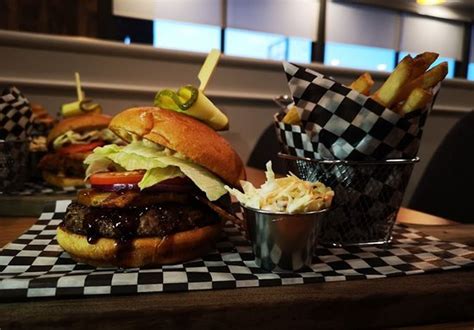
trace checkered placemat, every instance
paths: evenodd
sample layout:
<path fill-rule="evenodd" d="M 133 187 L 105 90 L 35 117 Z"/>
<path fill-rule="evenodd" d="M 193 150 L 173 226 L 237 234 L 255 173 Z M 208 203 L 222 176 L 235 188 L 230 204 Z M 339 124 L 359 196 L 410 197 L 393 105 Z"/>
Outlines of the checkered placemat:
<path fill-rule="evenodd" d="M 243 236 L 240 227 L 230 222 L 226 224 L 222 238 L 218 243 L 216 250 L 202 258 L 181 264 L 145 269 L 137 269 L 96 268 L 83 264 L 77 264 L 58 245 L 55 239 L 56 227 L 61 221 L 70 202 L 62 200 L 47 206 L 37 222 L 25 233 L 0 251 L 0 301 L 8 301 L 39 297 L 54 297 L 120 294 L 220 289 L 245 287 L 274 286 L 361 279 L 370 279 L 426 273 L 474 266 L 474 248 L 458 243 L 444 242 L 413 229 L 400 226 L 395 227 L 393 244 L 387 249 L 375 247 L 327 248 L 319 248 L 311 266 L 296 273 L 274 273 L 262 270 L 256 266 L 250 246 Z"/>
<path fill-rule="evenodd" d="M 52 195 L 69 194 L 77 192 L 78 190 L 90 186 L 88 185 L 80 186 L 62 187 L 58 187 L 50 185 L 44 182 L 27 182 L 21 190 L 15 191 L 4 192 L 0 192 L 0 197 L 1 195 L 14 196 L 20 196 L 43 195 Z"/>

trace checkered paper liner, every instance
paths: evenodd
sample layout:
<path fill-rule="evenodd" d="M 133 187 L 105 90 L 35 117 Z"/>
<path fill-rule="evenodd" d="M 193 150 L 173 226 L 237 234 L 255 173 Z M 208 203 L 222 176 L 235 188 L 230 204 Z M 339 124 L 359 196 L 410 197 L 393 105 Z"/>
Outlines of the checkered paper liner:
<path fill-rule="evenodd" d="M 420 109 L 402 116 L 391 110 L 384 107 L 369 97 L 359 93 L 315 71 L 285 62 L 283 66 L 288 80 L 288 85 L 295 103 L 299 109 L 302 125 L 290 125 L 282 122 L 286 110 L 275 115 L 275 125 L 278 137 L 283 146 L 286 153 L 295 156 L 313 159 L 368 160 L 380 160 L 392 158 L 412 158 L 416 156 L 420 142 L 423 127 L 434 100 L 424 109 Z M 433 91 L 435 95 L 439 89 L 439 84 Z"/>
<path fill-rule="evenodd" d="M 71 201 L 63 200 L 47 206 L 35 225 L 17 239 L 0 250 L 0 300 L 5 302 L 40 297 L 79 297 L 91 295 L 132 294 L 140 293 L 221 289 L 248 287 L 289 285 L 310 283 L 393 277 L 470 267 L 474 267 L 474 248 L 458 243 L 444 242 L 413 229 L 397 226 L 394 232 L 394 243 L 388 248 L 367 247 L 335 248 L 330 249 L 318 248 L 312 266 L 295 273 L 275 273 L 264 271 L 256 266 L 250 245 L 243 236 L 241 227 L 230 222 L 226 223 L 221 240 L 217 244 L 216 250 L 203 257 L 186 263 L 153 268 L 133 269 L 96 268 L 83 264 L 77 264 L 59 247 L 55 238 L 56 228 L 62 220 L 67 207 Z"/>
<path fill-rule="evenodd" d="M 32 110 L 28 99 L 15 87 L 11 87 L 3 90 L 2 94 L 0 97 L 0 140 L 15 140 L 19 139 L 22 140 L 27 139 L 30 135 L 32 127 Z"/>
<path fill-rule="evenodd" d="M 70 194 L 75 193 L 79 190 L 85 188 L 90 187 L 90 185 L 86 184 L 83 186 L 58 187 L 56 187 L 44 182 L 26 182 L 21 190 L 13 190 L 1 193 L 0 194 L 0 200 L 2 195 L 11 196 L 21 196 L 44 195 L 55 195 Z"/>

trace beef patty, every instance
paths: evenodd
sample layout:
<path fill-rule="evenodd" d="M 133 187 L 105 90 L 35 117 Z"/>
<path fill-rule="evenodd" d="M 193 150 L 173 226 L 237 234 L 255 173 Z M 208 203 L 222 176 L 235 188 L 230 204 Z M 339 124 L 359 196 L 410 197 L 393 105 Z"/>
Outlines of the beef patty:
<path fill-rule="evenodd" d="M 41 160 L 38 166 L 41 170 L 48 171 L 54 173 L 62 173 L 66 176 L 75 177 L 85 177 L 85 171 L 83 161 L 87 155 L 81 154 L 61 155 L 57 153 L 51 153 L 44 156 Z"/>
<path fill-rule="evenodd" d="M 113 238 L 125 240 L 135 237 L 163 237 L 170 234 L 189 230 L 217 223 L 220 220 L 217 214 L 201 203 L 193 202 L 187 204 L 183 204 L 170 202 L 157 204 L 145 207 L 111 208 L 89 207 L 73 201 L 68 208 L 62 226 L 66 229 L 77 234 L 86 235 L 91 243 L 100 237 Z"/>

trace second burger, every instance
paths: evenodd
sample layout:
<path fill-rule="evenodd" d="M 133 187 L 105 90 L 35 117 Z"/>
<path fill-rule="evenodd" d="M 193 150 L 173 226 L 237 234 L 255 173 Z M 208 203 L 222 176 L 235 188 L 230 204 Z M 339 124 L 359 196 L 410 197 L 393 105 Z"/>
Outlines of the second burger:
<path fill-rule="evenodd" d="M 38 167 L 42 172 L 43 179 L 50 184 L 58 187 L 79 186 L 84 186 L 85 169 L 83 165 L 84 159 L 91 153 L 94 148 L 119 141 L 119 140 L 107 127 L 112 117 L 101 114 L 87 114 L 72 117 L 59 121 L 48 134 L 47 139 L 47 144 L 50 151 L 39 162 Z"/>

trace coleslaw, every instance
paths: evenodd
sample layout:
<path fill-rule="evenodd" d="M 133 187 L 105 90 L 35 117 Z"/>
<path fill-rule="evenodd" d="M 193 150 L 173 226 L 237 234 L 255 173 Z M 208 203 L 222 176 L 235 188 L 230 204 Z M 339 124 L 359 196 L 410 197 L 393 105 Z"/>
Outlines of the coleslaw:
<path fill-rule="evenodd" d="M 321 210 L 330 206 L 334 196 L 334 191 L 320 182 L 311 182 L 300 179 L 291 173 L 282 178 L 276 178 L 272 168 L 271 160 L 266 165 L 266 182 L 259 188 L 255 188 L 251 182 L 241 180 L 241 183 L 243 192 L 225 185 L 225 189 L 231 194 L 236 197 L 241 204 L 247 207 L 275 212 L 283 212 L 291 214 L 300 213 L 304 213 Z"/>

